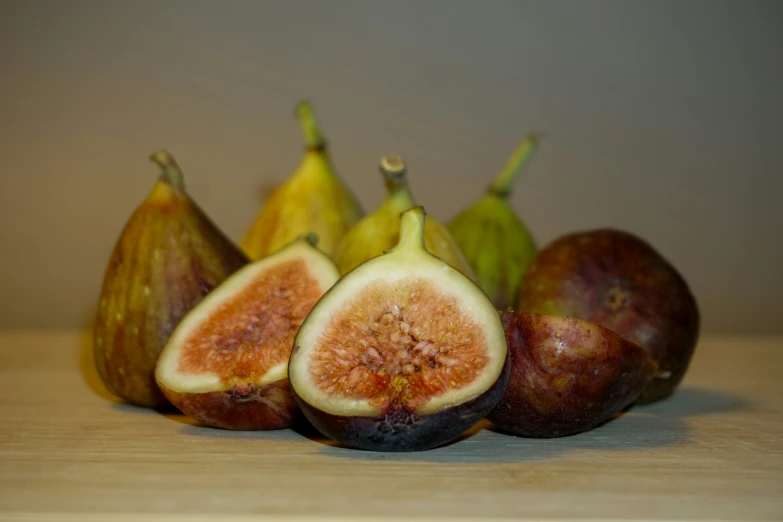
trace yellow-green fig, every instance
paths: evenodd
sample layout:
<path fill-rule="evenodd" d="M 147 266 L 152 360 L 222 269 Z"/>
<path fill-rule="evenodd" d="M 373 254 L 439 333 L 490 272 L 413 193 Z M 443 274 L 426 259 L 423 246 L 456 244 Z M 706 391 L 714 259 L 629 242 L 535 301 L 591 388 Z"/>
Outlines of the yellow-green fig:
<path fill-rule="evenodd" d="M 405 211 L 417 206 L 408 183 L 406 163 L 399 156 L 383 156 L 380 162 L 380 170 L 383 176 L 387 193 L 385 199 L 378 209 L 366 216 L 350 229 L 337 246 L 332 256 L 343 275 L 365 261 L 378 256 L 395 246 L 399 242 L 400 224 L 400 215 Z M 475 282 L 476 276 L 446 227 L 431 216 L 427 216 L 425 223 L 425 242 L 428 251 L 461 272 Z"/>
<path fill-rule="evenodd" d="M 155 381 L 154 370 L 159 356 L 174 329 L 189 311 L 230 275 L 248 263 L 248 258 L 210 219 L 186 192 L 182 172 L 168 152 L 160 150 L 150 158 L 161 167 L 162 173 L 144 201 L 137 207 L 125 225 L 114 247 L 105 272 L 94 330 L 94 356 L 97 372 L 108 391 L 130 403 L 153 408 L 170 405 Z"/>
<path fill-rule="evenodd" d="M 470 206 L 453 217 L 446 226 L 476 275 L 480 286 L 490 298 L 498 310 L 504 311 L 513 305 L 520 282 L 538 250 L 538 245 L 528 228 L 511 206 L 509 199 L 512 187 L 520 172 L 537 147 L 539 135 L 531 134 L 525 138 L 509 158 L 506 164 L 483 195 Z"/>
<path fill-rule="evenodd" d="M 267 256 L 305 234 L 314 233 L 319 237 L 319 249 L 329 255 L 342 237 L 364 214 L 361 204 L 336 171 L 324 137 L 317 123 L 312 105 L 305 100 L 297 104 L 296 110 L 306 141 L 306 151 L 302 161 L 290 177 L 270 194 L 242 240 L 241 247 L 252 260 Z"/>

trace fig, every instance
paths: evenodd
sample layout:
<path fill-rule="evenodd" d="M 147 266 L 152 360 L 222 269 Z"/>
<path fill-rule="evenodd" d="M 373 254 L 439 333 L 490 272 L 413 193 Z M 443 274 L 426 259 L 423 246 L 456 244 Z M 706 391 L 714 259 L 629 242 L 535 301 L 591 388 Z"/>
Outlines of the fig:
<path fill-rule="evenodd" d="M 298 166 L 285 181 L 277 185 L 257 212 L 240 245 L 250 258 L 255 260 L 275 252 L 298 236 L 312 232 L 318 236 L 318 248 L 330 255 L 338 242 L 357 221 L 364 216 L 364 211 L 359 201 L 350 188 L 340 176 L 335 167 L 325 138 L 318 124 L 312 104 L 304 99 L 296 104 L 296 111 L 306 142 L 305 152 Z"/>
<path fill-rule="evenodd" d="M 402 212 L 399 242 L 388 251 L 362 263 L 341 278 L 315 305 L 297 333 L 289 363 L 288 374 L 295 399 L 308 421 L 324 435 L 344 445 L 362 450 L 396 452 L 427 450 L 451 442 L 483 418 L 499 402 L 506 385 L 510 369 L 505 333 L 498 313 L 487 296 L 468 277 L 427 251 L 424 240 L 426 212 L 420 205 Z"/>
<path fill-rule="evenodd" d="M 594 323 L 574 318 L 532 313 L 506 312 L 501 315 L 506 332 L 511 361 L 510 378 L 503 397 L 497 406 L 487 415 L 487 419 L 502 431 L 518 436 L 546 438 L 572 435 L 590 430 L 607 421 L 634 401 L 652 379 L 657 369 L 656 364 L 645 350 L 612 331 Z"/>
<path fill-rule="evenodd" d="M 183 318 L 160 355 L 156 369 L 157 383 L 168 399 L 185 414 L 210 427 L 237 430 L 270 430 L 290 427 L 298 418 L 298 409 L 292 396 L 287 376 L 287 365 L 295 334 L 315 303 L 339 279 L 339 271 L 329 257 L 317 248 L 317 235 L 312 233 L 298 238 L 271 255 L 254 261 L 239 270 L 215 289 Z"/>
<path fill-rule="evenodd" d="M 416 205 L 408 178 L 407 166 L 401 157 L 389 156 L 382 159 L 379 166 L 386 188 L 386 196 L 379 207 L 353 225 L 337 244 L 331 255 L 341 272 L 345 274 L 363 262 L 381 254 L 398 243 L 400 226 L 400 214 Z M 469 263 L 445 225 L 431 216 L 427 217 L 425 227 L 425 244 L 427 251 L 460 271 L 476 283 L 478 280 Z"/>
<path fill-rule="evenodd" d="M 160 149 L 151 158 L 163 171 L 150 192 L 129 218 L 114 246 L 104 276 L 93 334 L 94 359 L 98 374 L 109 392 L 132 404 L 153 408 L 170 408 L 170 403 L 158 388 L 154 376 L 156 361 L 171 333 L 184 315 L 215 287 L 249 261 L 239 248 L 225 235 L 186 192 L 183 173 L 170 153 Z"/>
<path fill-rule="evenodd" d="M 513 185 L 522 168 L 533 154 L 541 137 L 531 134 L 520 143 L 486 191 L 471 205 L 454 216 L 447 224 L 447 228 L 478 278 L 479 285 L 492 300 L 498 310 L 504 310 L 513 304 L 522 277 L 538 251 L 537 242 L 526 225 L 512 208 L 509 199 Z"/>
<path fill-rule="evenodd" d="M 596 323 L 612 330 L 648 351 L 657 364 L 660 371 L 637 400 L 637 404 L 646 404 L 663 399 L 673 394 L 688 369 L 699 337 L 700 315 L 696 300 L 687 283 L 677 269 L 650 244 L 632 233 L 616 229 L 602 228 L 570 233 L 557 238 L 540 251 L 522 281 L 518 294 L 517 311 L 535 312 L 574 317 Z"/>

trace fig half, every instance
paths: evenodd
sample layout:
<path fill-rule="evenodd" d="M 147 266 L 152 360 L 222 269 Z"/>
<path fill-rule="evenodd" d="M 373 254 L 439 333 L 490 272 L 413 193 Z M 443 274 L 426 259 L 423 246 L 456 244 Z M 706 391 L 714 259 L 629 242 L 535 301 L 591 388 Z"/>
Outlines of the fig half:
<path fill-rule="evenodd" d="M 271 255 L 250 263 L 227 279 L 185 316 L 162 351 L 156 367 L 156 381 L 166 397 L 185 414 L 208 426 L 238 430 L 264 430 L 291 427 L 299 413 L 288 384 L 287 365 L 295 334 L 315 303 L 339 279 L 339 272 L 332 260 L 316 247 L 317 237 L 311 234 L 299 238 Z"/>
<path fill-rule="evenodd" d="M 511 360 L 511 375 L 502 400 L 487 417 L 495 426 L 508 433 L 520 436 L 544 438 L 572 435 L 595 428 L 632 403 L 651 381 L 657 370 L 656 364 L 644 349 L 621 337 L 615 332 L 594 323 L 574 318 L 532 313 L 507 312 L 502 314 L 502 321 L 506 331 Z"/>
<path fill-rule="evenodd" d="M 509 377 L 508 351 L 500 316 L 487 296 L 467 277 L 427 251 L 424 242 L 425 211 L 418 206 L 401 213 L 401 237 L 394 248 L 357 266 L 333 286 L 314 307 L 297 334 L 289 363 L 289 379 L 295 397 L 306 418 L 324 435 L 345 445 L 360 449 L 393 452 L 427 450 L 454 440 L 486 415 L 500 400 Z"/>

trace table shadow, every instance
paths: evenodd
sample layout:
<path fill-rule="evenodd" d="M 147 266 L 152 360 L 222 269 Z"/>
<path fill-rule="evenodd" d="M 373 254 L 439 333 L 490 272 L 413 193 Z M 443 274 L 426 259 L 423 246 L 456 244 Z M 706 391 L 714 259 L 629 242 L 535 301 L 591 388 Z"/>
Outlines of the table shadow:
<path fill-rule="evenodd" d="M 304 419 L 298 419 L 292 427 L 272 430 L 233 430 L 205 425 L 183 414 L 176 415 L 165 415 L 172 420 L 182 424 L 180 432 L 186 435 L 217 439 L 253 439 L 276 440 L 316 440 L 321 439 L 322 443 L 328 444 L 329 440 L 322 436 Z"/>
<path fill-rule="evenodd" d="M 644 406 L 632 406 L 593 429 L 582 433 L 563 437 L 545 439 L 514 436 L 501 431 L 485 419 L 475 425 L 456 440 L 434 449 L 419 452 L 395 453 L 365 451 L 347 447 L 333 441 L 327 441 L 319 434 L 309 436 L 321 445 L 321 453 L 335 458 L 350 459 L 397 461 L 452 462 L 520 462 L 559 458 L 571 453 L 587 452 L 640 450 L 692 444 L 690 430 L 686 422 L 687 417 L 725 413 L 743 410 L 753 405 L 743 398 L 724 392 L 685 386 L 668 399 Z"/>
<path fill-rule="evenodd" d="M 632 405 L 633 410 L 680 417 L 689 417 L 727 413 L 746 410 L 754 405 L 745 398 L 722 391 L 688 386 L 676 390 L 674 394 L 666 399 L 646 405 Z"/>
<path fill-rule="evenodd" d="M 468 463 L 473 462 L 527 462 L 559 458 L 571 453 L 603 451 L 626 451 L 689 444 L 689 427 L 677 417 L 663 417 L 653 414 L 636 414 L 624 413 L 589 431 L 564 437 L 550 438 L 533 438 L 510 435 L 497 429 L 485 418 L 454 441 L 434 449 L 416 452 L 404 452 L 396 453 L 365 451 L 347 447 L 331 441 L 324 443 L 319 437 L 312 440 L 321 444 L 321 454 L 336 458 L 365 460 Z"/>

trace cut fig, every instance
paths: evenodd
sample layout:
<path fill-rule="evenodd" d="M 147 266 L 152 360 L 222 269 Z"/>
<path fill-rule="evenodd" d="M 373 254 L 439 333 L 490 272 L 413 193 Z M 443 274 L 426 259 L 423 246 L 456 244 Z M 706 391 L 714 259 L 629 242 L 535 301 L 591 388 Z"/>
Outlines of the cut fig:
<path fill-rule="evenodd" d="M 634 401 L 651 381 L 657 372 L 657 365 L 643 348 L 623 338 L 613 331 L 591 322 L 574 318 L 533 313 L 507 312 L 502 314 L 502 321 L 506 331 L 511 361 L 511 375 L 502 400 L 486 418 L 500 429 L 512 435 L 543 438 L 572 435 L 590 430 L 607 421 Z"/>
<path fill-rule="evenodd" d="M 307 419 L 324 435 L 347 446 L 373 451 L 419 451 L 433 448 L 453 441 L 486 415 L 501 398 L 509 376 L 508 349 L 500 316 L 487 296 L 467 277 L 427 251 L 424 241 L 425 210 L 418 205 L 402 213 L 400 239 L 394 248 L 357 266 L 333 286 L 313 308 L 297 334 L 288 367 L 290 383 L 296 400 Z"/>
<path fill-rule="evenodd" d="M 329 257 L 316 248 L 317 238 L 313 234 L 297 239 L 277 252 L 247 265 L 227 279 L 186 315 L 175 330 L 162 352 L 156 367 L 156 381 L 168 400 L 187 415 L 208 426 L 238 430 L 258 430 L 286 428 L 293 424 L 299 413 L 287 380 L 287 365 L 295 334 L 315 303 L 339 279 L 339 272 Z"/>

